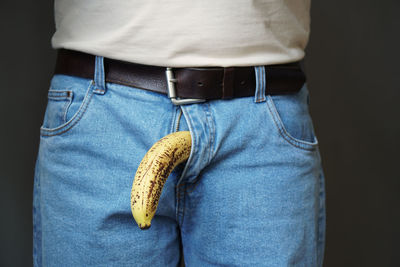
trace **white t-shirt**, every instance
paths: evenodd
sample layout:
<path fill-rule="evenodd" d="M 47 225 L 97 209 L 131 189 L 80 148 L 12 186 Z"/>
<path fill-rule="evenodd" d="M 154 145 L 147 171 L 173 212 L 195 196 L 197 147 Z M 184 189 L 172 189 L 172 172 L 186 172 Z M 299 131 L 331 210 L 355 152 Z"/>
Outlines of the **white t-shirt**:
<path fill-rule="evenodd" d="M 55 15 L 56 31 L 52 37 L 51 42 L 53 48 L 65 48 L 125 61 L 151 65 L 177 67 L 226 66 L 247 66 L 286 63 L 296 61 L 303 58 L 310 31 L 310 0 L 161 0 L 55 0 Z"/>

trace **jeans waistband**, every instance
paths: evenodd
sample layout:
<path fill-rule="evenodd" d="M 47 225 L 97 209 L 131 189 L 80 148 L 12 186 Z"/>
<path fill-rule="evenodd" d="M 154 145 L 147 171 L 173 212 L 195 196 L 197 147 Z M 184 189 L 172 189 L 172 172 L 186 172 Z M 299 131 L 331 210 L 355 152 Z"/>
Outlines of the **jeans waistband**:
<path fill-rule="evenodd" d="M 300 67 L 300 62 L 273 65 L 241 67 L 202 67 L 172 68 L 139 64 L 117 60 L 66 49 L 58 49 L 55 74 L 63 74 L 89 78 L 95 77 L 97 92 L 101 93 L 105 91 L 105 82 L 111 82 L 160 93 L 167 94 L 174 104 L 185 104 L 215 99 L 228 99 L 255 95 L 257 85 L 256 80 L 261 71 L 265 76 L 265 94 L 286 94 L 299 92 L 306 80 L 305 74 Z M 95 67 L 103 71 L 96 72 Z"/>

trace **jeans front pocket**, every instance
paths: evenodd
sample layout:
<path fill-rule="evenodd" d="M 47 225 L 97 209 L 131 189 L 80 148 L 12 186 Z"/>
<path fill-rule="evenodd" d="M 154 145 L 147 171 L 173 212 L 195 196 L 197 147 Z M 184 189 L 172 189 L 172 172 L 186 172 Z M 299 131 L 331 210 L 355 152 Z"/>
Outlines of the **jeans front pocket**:
<path fill-rule="evenodd" d="M 275 126 L 277 131 L 284 141 L 298 148 L 308 150 L 312 150 L 316 149 L 318 142 L 317 138 L 315 134 L 312 119 L 309 112 L 309 93 L 306 85 L 305 84 L 298 93 L 293 94 L 271 95 L 267 95 L 266 103 L 268 112 Z"/>
<path fill-rule="evenodd" d="M 42 125 L 40 128 L 40 132 L 41 136 L 48 136 L 59 135 L 69 130 L 77 124 L 84 114 L 89 104 L 93 94 L 93 81 L 89 79 L 59 74 L 55 74 L 52 79 L 50 87 L 48 91 L 48 99 Z"/>
<path fill-rule="evenodd" d="M 46 113 L 43 122 L 42 126 L 46 128 L 55 128 L 60 125 L 64 124 L 66 121 L 66 117 L 68 109 L 71 104 L 73 96 L 73 92 L 70 90 L 61 90 L 49 89 L 47 97 L 48 100 L 46 109 Z"/>

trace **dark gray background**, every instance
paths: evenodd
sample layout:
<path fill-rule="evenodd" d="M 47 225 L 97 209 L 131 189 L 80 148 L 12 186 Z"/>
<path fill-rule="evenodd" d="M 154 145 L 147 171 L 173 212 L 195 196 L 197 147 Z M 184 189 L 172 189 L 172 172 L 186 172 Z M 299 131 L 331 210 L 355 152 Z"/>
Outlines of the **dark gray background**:
<path fill-rule="evenodd" d="M 399 249 L 400 230 L 399 201 L 400 177 L 399 173 L 400 93 L 399 53 L 400 4 L 399 0 L 337 0 L 333 1 L 313 1 L 311 33 L 305 64 L 309 82 L 311 113 L 319 140 L 324 169 L 326 174 L 327 202 L 327 242 L 324 266 L 400 266 Z M 34 165 L 39 143 L 39 129 L 45 108 L 47 92 L 55 61 L 55 52 L 50 45 L 50 39 L 54 29 L 52 1 L 22 1 L 0 0 L 0 64 L 1 94 L 0 101 L 1 123 L 0 236 L 0 266 L 31 266 L 32 235 L 31 204 Z"/>

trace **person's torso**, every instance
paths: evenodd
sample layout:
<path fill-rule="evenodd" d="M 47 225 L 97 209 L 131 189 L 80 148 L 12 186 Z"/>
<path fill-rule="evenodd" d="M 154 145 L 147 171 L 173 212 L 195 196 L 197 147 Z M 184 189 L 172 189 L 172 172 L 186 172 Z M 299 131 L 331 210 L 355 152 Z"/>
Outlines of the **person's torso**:
<path fill-rule="evenodd" d="M 55 14 L 56 30 L 51 41 L 53 48 L 66 48 L 126 61 L 151 65 L 178 67 L 213 66 L 243 66 L 277 64 L 296 61 L 304 58 L 304 50 L 308 41 L 310 18 L 310 0 L 204 0 L 192 1 L 182 0 L 148 1 L 126 0 L 55 0 Z"/>

